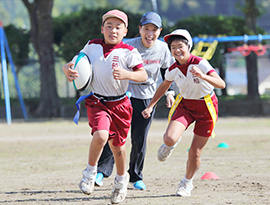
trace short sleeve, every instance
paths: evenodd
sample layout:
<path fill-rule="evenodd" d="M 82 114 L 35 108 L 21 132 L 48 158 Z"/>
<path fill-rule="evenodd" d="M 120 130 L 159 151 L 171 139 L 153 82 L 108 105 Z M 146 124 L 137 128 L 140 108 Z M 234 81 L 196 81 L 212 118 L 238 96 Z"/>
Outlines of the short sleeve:
<path fill-rule="evenodd" d="M 166 45 L 165 50 L 164 57 L 164 61 L 161 67 L 163 69 L 169 68 L 175 61 L 175 60 L 171 53 L 167 47 Z"/>
<path fill-rule="evenodd" d="M 215 70 L 206 59 L 204 59 L 200 61 L 199 66 L 199 67 L 203 73 L 207 74 L 208 73 L 211 71 L 215 71 Z"/>
<path fill-rule="evenodd" d="M 140 54 L 136 48 L 132 49 L 127 55 L 127 67 L 131 69 L 134 67 L 140 65 L 138 64 L 143 64 L 143 61 Z"/>
<path fill-rule="evenodd" d="M 168 81 L 174 81 L 175 79 L 175 78 L 176 72 L 175 74 L 176 70 L 177 69 L 171 69 L 173 70 L 167 69 L 165 73 L 165 79 Z"/>

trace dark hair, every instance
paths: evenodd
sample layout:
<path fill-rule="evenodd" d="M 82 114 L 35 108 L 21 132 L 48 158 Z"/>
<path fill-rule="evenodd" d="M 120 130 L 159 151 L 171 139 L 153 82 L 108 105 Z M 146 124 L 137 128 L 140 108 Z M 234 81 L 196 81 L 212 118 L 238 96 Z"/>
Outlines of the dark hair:
<path fill-rule="evenodd" d="M 172 35 L 172 36 L 168 38 L 167 43 L 170 51 L 171 49 L 171 44 L 174 40 L 178 40 L 184 43 L 189 46 L 188 41 L 185 37 L 178 35 Z"/>

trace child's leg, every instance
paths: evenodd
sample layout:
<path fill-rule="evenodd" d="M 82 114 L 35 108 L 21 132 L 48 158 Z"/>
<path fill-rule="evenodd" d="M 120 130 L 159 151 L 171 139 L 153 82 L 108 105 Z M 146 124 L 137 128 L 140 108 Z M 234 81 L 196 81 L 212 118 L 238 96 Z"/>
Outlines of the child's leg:
<path fill-rule="evenodd" d="M 188 179 L 192 179 L 195 173 L 199 168 L 201 163 L 201 161 L 200 157 L 203 149 L 207 142 L 209 138 L 210 137 L 204 137 L 194 134 L 193 140 L 191 146 L 189 150 L 187 163 L 186 172 L 186 178 Z"/>
<path fill-rule="evenodd" d="M 94 132 L 89 151 L 89 159 L 87 168 L 83 171 L 83 177 L 79 184 L 79 188 L 84 192 L 82 193 L 88 194 L 88 195 L 92 193 L 94 188 L 94 184 L 97 172 L 97 166 L 98 160 L 102 152 L 103 148 L 103 147 L 108 139 L 108 131 L 104 130 L 100 130 Z"/>
<path fill-rule="evenodd" d="M 127 157 L 125 145 L 119 146 L 118 147 L 114 146 L 113 147 L 112 141 L 114 140 L 110 140 L 109 143 L 110 146 L 114 156 L 116 168 L 117 175 L 114 181 L 114 187 L 112 192 L 111 199 L 112 204 L 117 204 L 124 200 L 126 196 L 127 192 L 127 188 L 129 181 L 129 175 L 127 171 L 126 170 L 126 159 Z"/>
<path fill-rule="evenodd" d="M 168 158 L 169 158 L 172 153 L 173 150 L 181 139 L 182 134 L 186 128 L 185 127 L 182 123 L 178 122 L 179 121 L 171 120 L 169 124 L 165 133 L 163 136 L 163 138 L 164 144 L 159 148 L 158 153 L 158 160 L 163 162 L 164 161 Z"/>
<path fill-rule="evenodd" d="M 126 164 L 127 154 L 125 144 L 121 146 L 117 146 L 117 147 L 112 144 L 113 140 L 110 140 L 109 143 L 112 152 L 113 152 L 116 168 L 117 174 L 121 176 L 126 174 Z"/>
<path fill-rule="evenodd" d="M 198 169 L 199 169 L 201 162 L 200 158 L 203 148 L 206 144 L 209 138 L 208 137 L 204 137 L 194 134 L 194 137 L 191 146 L 189 150 L 187 164 L 186 170 L 186 174 L 181 182 L 176 192 L 176 195 L 183 196 L 189 196 L 191 195 L 191 191 L 193 188 L 193 186 L 192 182 L 195 174 Z"/>
<path fill-rule="evenodd" d="M 183 133 L 186 129 L 186 128 L 183 124 L 178 121 L 174 120 L 171 120 L 169 124 L 165 133 L 163 136 L 164 144 L 165 144 L 170 147 L 174 146 L 177 141 L 179 140 Z"/>
<path fill-rule="evenodd" d="M 98 173 L 102 173 L 104 177 L 108 177 L 112 174 L 115 161 L 114 162 L 114 157 L 112 152 L 109 146 L 109 142 L 108 144 L 107 142 L 103 148 L 103 150 L 98 162 L 98 167 L 97 171 Z"/>
<path fill-rule="evenodd" d="M 89 165 L 93 166 L 97 166 L 98 161 L 101 155 L 103 148 L 108 140 L 109 134 L 107 130 L 98 130 L 93 133 L 93 137 L 90 145 L 89 152 L 89 156 L 88 161 Z"/>
<path fill-rule="evenodd" d="M 146 119 L 142 116 L 141 112 L 146 108 L 150 101 L 150 99 L 141 99 L 131 98 L 132 105 L 133 109 L 132 119 L 130 132 L 131 140 L 131 149 L 130 154 L 129 169 L 128 171 L 130 175 L 130 182 L 136 182 L 140 180 L 143 180 L 143 176 L 142 171 L 143 169 L 146 152 L 147 142 L 147 138 L 148 134 L 154 115 L 155 111 L 155 107 L 154 107 L 152 112 L 151 117 L 150 117 Z M 143 187 L 137 187 L 133 186 L 137 189 L 146 189 Z"/>

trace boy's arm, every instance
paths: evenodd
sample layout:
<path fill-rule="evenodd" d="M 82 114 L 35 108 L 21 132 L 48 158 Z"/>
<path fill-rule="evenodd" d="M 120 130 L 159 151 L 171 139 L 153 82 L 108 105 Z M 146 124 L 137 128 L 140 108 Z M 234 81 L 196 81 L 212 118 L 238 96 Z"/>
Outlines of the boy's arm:
<path fill-rule="evenodd" d="M 160 85 L 156 91 L 153 97 L 148 106 L 145 110 L 142 111 L 142 115 L 144 118 L 148 118 L 150 117 L 153 110 L 153 108 L 155 105 L 159 100 L 165 93 L 169 88 L 170 86 L 173 81 L 170 81 L 164 80 Z"/>
<path fill-rule="evenodd" d="M 171 107 L 173 104 L 175 99 L 174 98 L 175 93 L 173 89 L 173 85 L 171 84 L 167 92 L 165 93 L 166 97 L 166 105 L 168 108 L 172 108 Z M 165 73 L 168 68 L 164 69 L 165 68 L 160 68 L 160 72 L 163 80 L 164 82 L 165 77 Z"/>
<path fill-rule="evenodd" d="M 137 69 L 134 71 L 129 71 L 125 69 L 118 67 L 114 67 L 113 69 L 113 73 L 114 79 L 119 80 L 126 80 L 124 79 L 131 80 L 137 82 L 143 82 L 147 80 L 148 76 L 144 68 L 145 67 L 141 67 Z"/>
<path fill-rule="evenodd" d="M 160 68 L 160 72 L 162 77 L 163 82 L 165 79 L 165 73 L 168 68 L 163 69 L 165 68 Z M 169 91 L 173 91 L 173 88 L 172 83 L 168 90 Z M 170 94 L 172 94 L 171 92 Z"/>

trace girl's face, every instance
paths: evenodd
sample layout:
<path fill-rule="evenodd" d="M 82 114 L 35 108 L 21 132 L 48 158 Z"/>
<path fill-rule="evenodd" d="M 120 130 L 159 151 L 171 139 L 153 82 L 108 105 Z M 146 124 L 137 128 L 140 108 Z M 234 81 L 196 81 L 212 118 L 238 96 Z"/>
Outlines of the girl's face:
<path fill-rule="evenodd" d="M 139 27 L 139 31 L 142 38 L 142 42 L 143 44 L 146 48 L 150 48 L 150 47 L 154 46 L 156 40 L 159 36 L 162 29 L 163 28 L 159 28 L 155 25 L 151 23 L 140 26 Z"/>
<path fill-rule="evenodd" d="M 171 52 L 174 57 L 179 63 L 180 64 L 185 64 L 188 60 L 190 56 L 190 52 L 187 44 L 180 40 L 176 40 L 178 39 L 174 40 L 173 40 L 170 46 L 171 50 Z"/>
<path fill-rule="evenodd" d="M 125 37 L 127 33 L 127 29 L 123 21 L 117 18 L 113 17 L 109 18 L 105 21 L 103 26 L 101 28 L 101 33 L 104 35 L 105 43 L 108 44 L 116 45 L 121 42 L 124 37 Z"/>

